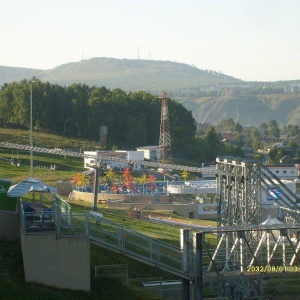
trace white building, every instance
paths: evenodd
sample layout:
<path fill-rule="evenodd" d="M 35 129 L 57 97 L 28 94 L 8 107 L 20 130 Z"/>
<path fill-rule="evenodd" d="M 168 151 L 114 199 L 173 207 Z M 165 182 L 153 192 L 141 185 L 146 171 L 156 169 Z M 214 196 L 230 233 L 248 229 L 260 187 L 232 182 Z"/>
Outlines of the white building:
<path fill-rule="evenodd" d="M 121 170 L 129 166 L 130 161 L 144 161 L 144 153 L 136 151 L 122 151 L 118 150 L 114 151 L 96 151 L 84 151 L 84 168 L 93 168 L 93 166 L 100 166 L 100 162 L 105 165 L 107 169 L 117 169 Z M 137 171 L 141 170 L 141 164 L 135 163 L 133 167 L 133 171 Z M 100 156 L 109 156 L 118 158 L 121 161 L 114 160 L 104 159 Z"/>
<path fill-rule="evenodd" d="M 199 195 L 203 194 L 216 193 L 216 180 L 202 180 L 200 181 L 187 181 L 181 184 L 179 184 L 175 182 L 168 183 L 167 190 L 168 193 L 173 194 L 191 194 L 196 196 Z"/>
<path fill-rule="evenodd" d="M 202 173 L 202 178 L 206 180 L 212 180 L 216 178 L 215 174 L 216 172 L 216 164 L 207 164 L 203 163 L 202 166 L 202 168 L 210 172 L 206 173 Z"/>
<path fill-rule="evenodd" d="M 145 146 L 136 148 L 137 150 L 138 151 L 142 151 L 144 154 L 144 158 L 148 160 L 157 160 L 161 157 L 161 153 L 160 148 L 159 146 Z"/>
<path fill-rule="evenodd" d="M 275 175 L 280 179 L 283 180 L 293 180 L 297 179 L 298 173 L 298 165 L 290 164 L 287 165 L 283 164 L 278 164 L 276 165 L 266 165 L 267 168 Z"/>

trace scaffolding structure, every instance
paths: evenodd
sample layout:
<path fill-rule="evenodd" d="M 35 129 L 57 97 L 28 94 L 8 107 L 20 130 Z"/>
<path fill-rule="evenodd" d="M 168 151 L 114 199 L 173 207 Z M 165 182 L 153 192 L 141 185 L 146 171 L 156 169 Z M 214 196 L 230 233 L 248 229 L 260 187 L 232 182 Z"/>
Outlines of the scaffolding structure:
<path fill-rule="evenodd" d="M 218 212 L 218 228 L 231 227 L 240 228 L 260 224 L 260 200 L 261 198 L 260 163 L 252 161 L 247 162 L 232 158 L 217 158 L 217 190 Z M 236 247 L 237 242 L 241 240 L 246 240 L 250 248 L 258 243 L 259 234 L 249 231 L 232 231 L 224 235 L 219 235 L 219 243 L 216 251 L 217 255 L 225 255 L 227 262 L 225 268 L 231 271 L 239 270 L 241 263 L 241 247 Z M 218 280 L 218 297 L 227 297 L 230 292 L 232 299 L 241 299 L 238 295 L 251 295 L 255 294 L 258 298 L 261 296 L 261 287 L 262 283 L 259 277 L 254 281 L 252 277 L 246 276 L 237 277 L 228 277 L 225 286 L 223 280 Z M 225 266 L 219 266 L 220 269 Z M 219 248 L 223 248 L 221 252 Z M 224 288 L 229 286 L 231 288 Z"/>
<path fill-rule="evenodd" d="M 218 210 L 218 227 L 227 226 L 256 225 L 260 223 L 260 209 L 261 189 L 260 162 L 250 161 L 247 162 L 235 159 L 225 158 L 217 158 L 217 188 Z"/>

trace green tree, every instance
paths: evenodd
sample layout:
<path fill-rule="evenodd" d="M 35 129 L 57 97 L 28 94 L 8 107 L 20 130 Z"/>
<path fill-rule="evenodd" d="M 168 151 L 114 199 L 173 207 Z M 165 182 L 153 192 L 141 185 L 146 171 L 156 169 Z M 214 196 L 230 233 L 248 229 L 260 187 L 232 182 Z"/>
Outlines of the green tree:
<path fill-rule="evenodd" d="M 237 134 L 235 140 L 236 141 L 237 141 L 239 147 L 243 147 L 245 144 L 243 137 L 241 134 Z"/>
<path fill-rule="evenodd" d="M 295 140 L 291 140 L 289 141 L 287 146 L 290 148 L 292 148 L 297 149 L 298 147 L 298 146 Z"/>
<path fill-rule="evenodd" d="M 272 137 L 279 138 L 280 134 L 280 131 L 276 120 L 270 120 L 268 124 L 269 132 L 270 136 Z"/>
<path fill-rule="evenodd" d="M 278 151 L 277 157 L 278 159 L 278 161 L 287 154 L 286 153 L 286 152 L 284 148 L 280 148 Z"/>
<path fill-rule="evenodd" d="M 258 150 L 261 146 L 260 134 L 258 130 L 255 128 L 251 129 L 250 132 L 251 146 L 254 150 Z"/>
<path fill-rule="evenodd" d="M 297 125 L 287 125 L 283 126 L 283 130 L 282 128 L 283 133 L 287 134 L 289 136 L 295 136 L 299 134 L 300 133 L 299 126 Z"/>
<path fill-rule="evenodd" d="M 278 148 L 275 146 L 271 147 L 271 148 L 269 152 L 269 159 L 272 164 L 274 164 L 278 163 Z"/>
<path fill-rule="evenodd" d="M 212 126 L 208 128 L 205 134 L 204 138 L 206 146 L 206 154 L 209 160 L 215 160 L 218 155 L 222 155 L 223 154 L 224 146 L 221 142 L 220 140 L 220 136 L 217 132 L 214 127 L 213 128 Z"/>
<path fill-rule="evenodd" d="M 259 129 L 262 129 L 264 133 L 264 135 L 268 135 L 269 133 L 268 128 L 269 128 L 267 123 L 262 123 L 259 125 Z"/>

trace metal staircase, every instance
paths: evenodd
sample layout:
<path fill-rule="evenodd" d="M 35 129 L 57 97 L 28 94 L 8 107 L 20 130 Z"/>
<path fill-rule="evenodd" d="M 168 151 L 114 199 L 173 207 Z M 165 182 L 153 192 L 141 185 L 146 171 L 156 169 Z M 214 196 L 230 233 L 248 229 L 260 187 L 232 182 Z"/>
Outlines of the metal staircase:
<path fill-rule="evenodd" d="M 192 252 L 185 251 L 179 248 L 139 233 L 132 229 L 109 220 L 102 217 L 97 217 L 93 214 L 89 214 L 88 221 L 88 237 L 92 243 L 125 255 L 147 264 L 157 267 L 180 277 L 191 280 L 194 273 L 194 256 Z M 183 257 L 189 257 L 189 273 L 185 272 Z"/>

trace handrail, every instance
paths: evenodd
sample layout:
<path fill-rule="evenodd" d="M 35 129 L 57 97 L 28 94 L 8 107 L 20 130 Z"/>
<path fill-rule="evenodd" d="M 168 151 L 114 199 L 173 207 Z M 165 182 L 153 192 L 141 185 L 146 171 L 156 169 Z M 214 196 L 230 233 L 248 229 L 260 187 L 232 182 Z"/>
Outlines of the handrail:
<path fill-rule="evenodd" d="M 193 267 L 193 253 L 184 253 L 185 251 L 179 248 L 169 244 L 147 236 L 137 232 L 130 228 L 119 224 L 105 218 L 89 214 L 88 223 L 88 236 L 91 242 L 119 253 L 121 253 L 140 261 L 165 270 L 181 277 L 189 279 L 192 278 L 194 272 Z M 184 272 L 183 259 L 184 255 L 190 257 L 190 272 L 188 273 Z"/>
<path fill-rule="evenodd" d="M 56 194 L 53 195 L 53 200 L 56 205 L 59 212 L 63 214 L 72 214 L 72 208 L 70 204 L 69 204 L 58 195 Z"/>

